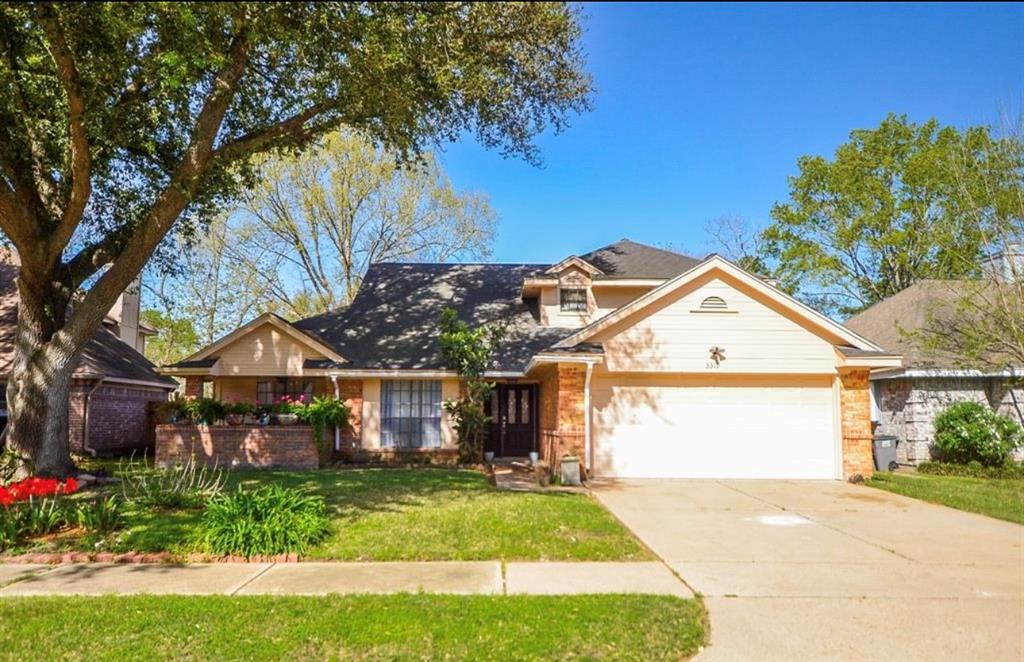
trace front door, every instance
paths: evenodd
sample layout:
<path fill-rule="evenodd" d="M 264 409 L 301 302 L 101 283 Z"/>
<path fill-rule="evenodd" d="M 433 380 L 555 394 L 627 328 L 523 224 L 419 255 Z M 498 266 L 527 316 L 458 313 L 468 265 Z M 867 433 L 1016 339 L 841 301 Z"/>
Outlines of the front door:
<path fill-rule="evenodd" d="M 486 411 L 491 420 L 488 438 L 485 444 L 485 450 L 494 452 L 496 457 L 523 457 L 536 450 L 536 387 L 532 385 L 498 384 L 492 394 Z"/>

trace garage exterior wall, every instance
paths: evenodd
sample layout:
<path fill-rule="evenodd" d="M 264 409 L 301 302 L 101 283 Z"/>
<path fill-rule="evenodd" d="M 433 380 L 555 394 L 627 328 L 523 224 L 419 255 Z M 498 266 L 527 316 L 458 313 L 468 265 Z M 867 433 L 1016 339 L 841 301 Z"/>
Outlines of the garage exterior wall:
<path fill-rule="evenodd" d="M 864 370 L 841 371 L 839 379 L 842 444 L 842 455 L 843 477 L 849 479 L 859 475 L 865 478 L 870 477 L 873 473 L 872 437 L 869 370 Z"/>

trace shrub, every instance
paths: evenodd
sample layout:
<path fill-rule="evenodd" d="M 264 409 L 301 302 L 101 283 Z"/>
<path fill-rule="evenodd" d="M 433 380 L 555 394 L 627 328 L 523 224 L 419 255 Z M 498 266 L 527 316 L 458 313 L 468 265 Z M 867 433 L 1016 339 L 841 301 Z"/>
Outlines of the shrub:
<path fill-rule="evenodd" d="M 1011 419 L 997 414 L 984 405 L 974 402 L 962 402 L 950 406 L 935 418 L 935 431 L 936 445 L 942 460 L 964 465 L 975 460 L 985 466 L 1001 466 L 1007 461 L 1013 449 L 1021 443 L 1021 427 Z"/>
<path fill-rule="evenodd" d="M 215 467 L 211 469 L 196 460 L 195 455 L 190 455 L 186 463 L 167 469 L 153 469 L 143 461 L 136 461 L 134 457 L 119 465 L 118 473 L 121 479 L 122 495 L 126 501 L 157 508 L 172 509 L 198 508 L 210 499 L 221 493 L 226 480 L 225 472 Z"/>
<path fill-rule="evenodd" d="M 315 444 L 322 460 L 326 457 L 328 449 L 324 436 L 324 431 L 327 426 L 345 427 L 349 424 L 350 412 L 348 407 L 341 401 L 335 398 L 315 397 L 310 403 L 303 405 L 294 403 L 290 411 L 298 416 L 299 422 L 313 426 Z"/>
<path fill-rule="evenodd" d="M 297 491 L 274 484 L 247 491 L 240 488 L 235 493 L 222 495 L 209 503 L 204 513 L 199 529 L 200 542 L 209 553 L 220 555 L 238 555 L 246 558 L 304 552 L 327 535 L 328 527 L 325 504 L 322 498 L 304 495 Z"/>
<path fill-rule="evenodd" d="M 986 467 L 975 461 L 967 464 L 955 464 L 943 462 L 923 462 L 917 467 L 917 471 L 922 474 L 942 476 L 956 476 L 997 479 L 1013 479 L 1024 480 L 1024 465 L 1008 462 L 1001 466 Z"/>
<path fill-rule="evenodd" d="M 74 518 L 78 525 L 90 532 L 107 533 L 124 527 L 125 518 L 122 508 L 122 502 L 115 494 L 105 498 L 100 497 L 78 504 L 74 514 Z"/>

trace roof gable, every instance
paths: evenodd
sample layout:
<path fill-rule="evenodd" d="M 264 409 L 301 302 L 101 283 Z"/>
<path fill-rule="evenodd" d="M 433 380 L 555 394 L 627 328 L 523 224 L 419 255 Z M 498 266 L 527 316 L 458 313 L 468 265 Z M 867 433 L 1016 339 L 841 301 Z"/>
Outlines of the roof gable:
<path fill-rule="evenodd" d="M 704 261 L 623 307 L 580 329 L 554 346 L 558 348 L 566 348 L 594 338 L 597 334 L 671 295 L 695 280 L 716 270 L 738 281 L 758 295 L 780 306 L 822 333 L 833 336 L 836 340 L 858 349 L 881 352 L 882 348 L 772 286 L 720 256 L 712 255 Z"/>
<path fill-rule="evenodd" d="M 557 275 L 570 268 L 575 267 L 584 271 L 592 276 L 599 275 L 603 275 L 602 271 L 588 262 L 577 256 L 570 256 L 551 267 L 544 272 L 546 274 Z"/>
<path fill-rule="evenodd" d="M 701 260 L 669 250 L 646 245 L 626 239 L 614 243 L 584 254 L 579 258 L 603 272 L 596 279 L 618 279 L 622 278 L 643 279 L 666 279 L 673 278 L 699 264 Z"/>
<path fill-rule="evenodd" d="M 268 324 L 277 329 L 292 339 L 337 362 L 346 362 L 345 358 L 338 353 L 335 348 L 315 337 L 306 331 L 298 328 L 274 313 L 265 313 L 246 324 L 234 330 L 181 361 L 178 365 L 188 363 L 193 364 L 197 362 L 214 356 L 251 333 Z"/>

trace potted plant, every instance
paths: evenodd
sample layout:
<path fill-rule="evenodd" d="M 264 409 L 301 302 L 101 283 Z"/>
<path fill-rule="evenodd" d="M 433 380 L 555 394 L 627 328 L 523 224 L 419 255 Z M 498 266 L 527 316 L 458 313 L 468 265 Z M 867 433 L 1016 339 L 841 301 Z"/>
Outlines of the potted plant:
<path fill-rule="evenodd" d="M 298 413 L 296 410 L 302 406 L 301 402 L 302 395 L 299 400 L 293 400 L 290 396 L 284 395 L 278 402 L 275 408 L 275 420 L 278 425 L 288 426 L 295 425 L 299 419 Z"/>
<path fill-rule="evenodd" d="M 254 408 L 251 404 L 243 402 L 234 402 L 225 406 L 225 419 L 229 425 L 240 425 L 245 422 L 246 417 L 250 415 L 254 412 Z"/>

